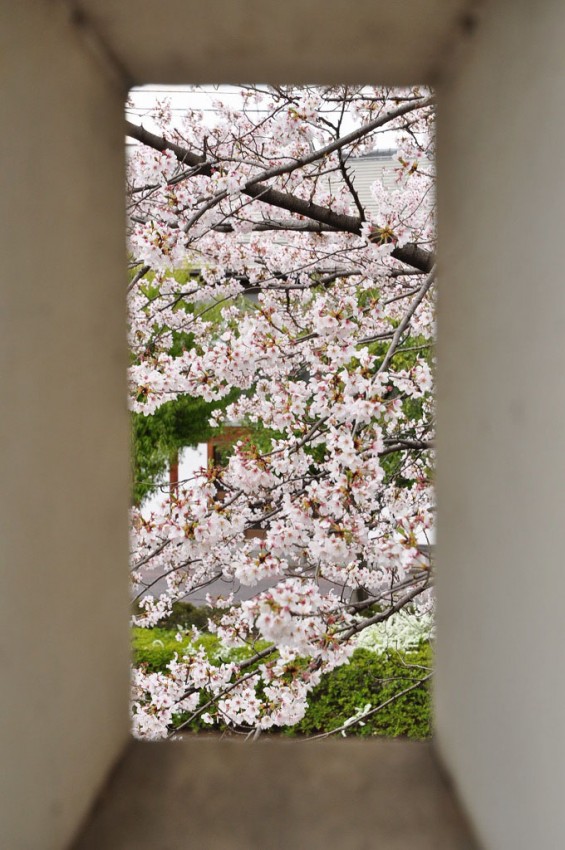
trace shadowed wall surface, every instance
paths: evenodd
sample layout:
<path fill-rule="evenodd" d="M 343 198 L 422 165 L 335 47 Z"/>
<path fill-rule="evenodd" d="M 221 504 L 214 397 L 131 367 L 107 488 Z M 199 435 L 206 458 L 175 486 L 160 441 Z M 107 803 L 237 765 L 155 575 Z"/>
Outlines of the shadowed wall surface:
<path fill-rule="evenodd" d="M 409 850 L 476 850 L 428 744 L 398 741 L 340 740 L 311 743 L 273 739 L 250 744 L 242 741 L 221 741 L 216 736 L 162 744 L 135 743 L 114 776 L 83 837 L 73 850 L 156 850 L 174 850 L 187 844 L 212 850 L 288 850 L 295 847 L 311 850 Z"/>

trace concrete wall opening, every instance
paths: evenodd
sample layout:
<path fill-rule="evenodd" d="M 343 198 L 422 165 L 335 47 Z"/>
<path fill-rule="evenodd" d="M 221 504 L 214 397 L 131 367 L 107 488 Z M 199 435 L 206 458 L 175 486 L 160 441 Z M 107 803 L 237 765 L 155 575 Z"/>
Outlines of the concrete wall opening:
<path fill-rule="evenodd" d="M 128 699 L 129 649 L 127 555 L 129 484 L 123 237 L 123 97 L 133 83 L 257 79 L 359 83 L 370 78 L 401 86 L 423 79 L 438 91 L 440 265 L 438 407 L 438 630 L 435 744 L 486 849 L 561 848 L 565 827 L 562 719 L 563 574 L 561 538 L 565 400 L 562 370 L 564 290 L 561 282 L 563 202 L 562 154 L 565 11 L 560 3 L 448 0 L 343 3 L 337 0 L 268 4 L 247 0 L 211 3 L 91 0 L 2 4 L 2 158 L 7 165 L 2 195 L 2 315 L 7 318 L 0 337 L 2 481 L 0 516 L 3 582 L 1 613 L 8 649 L 3 651 L 1 845 L 19 850 L 54 850 L 69 845 L 129 740 Z M 314 846 L 288 817 L 278 830 L 279 846 Z M 217 823 L 217 803 L 190 785 L 190 799 L 210 822 Z M 171 759 L 175 747 L 144 747 L 146 775 L 158 776 L 155 759 Z M 454 840 L 434 841 L 430 818 L 416 833 L 432 847 L 464 847 Z M 238 765 L 217 749 L 215 780 L 230 767 L 238 785 Z M 133 798 L 112 801 L 137 813 L 138 833 L 150 825 Z M 314 824 L 329 824 L 322 847 L 341 837 L 334 818 Z M 374 790 L 376 759 L 367 758 L 362 775 Z M 385 807 L 373 819 L 374 829 L 386 819 L 388 797 L 375 793 Z M 115 830 L 93 846 L 119 846 Z M 410 845 L 397 820 L 396 844 Z M 123 847 L 134 834 L 123 817 Z M 184 812 L 182 794 L 172 808 Z"/>

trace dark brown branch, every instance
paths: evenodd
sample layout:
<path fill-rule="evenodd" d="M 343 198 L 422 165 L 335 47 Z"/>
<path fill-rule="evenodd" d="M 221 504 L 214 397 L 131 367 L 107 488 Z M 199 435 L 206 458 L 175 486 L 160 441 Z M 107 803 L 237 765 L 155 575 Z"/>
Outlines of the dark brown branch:
<path fill-rule="evenodd" d="M 362 221 L 360 217 L 339 213 L 315 203 L 281 191 L 260 183 L 245 186 L 242 190 L 243 194 L 267 204 L 324 224 L 336 230 L 361 235 Z M 193 176 L 197 174 L 210 177 L 218 167 L 201 156 L 171 141 L 152 133 L 144 128 L 126 121 L 126 134 L 140 142 L 160 152 L 168 150 L 174 153 L 178 160 L 194 169 Z M 392 257 L 421 271 L 429 272 L 433 266 L 434 259 L 432 253 L 411 242 L 399 248 L 395 248 L 391 253 Z"/>
<path fill-rule="evenodd" d="M 290 219 L 284 220 L 265 220 L 253 223 L 252 232 L 284 231 L 317 233 L 328 232 L 336 232 L 335 228 L 317 221 L 303 221 Z M 232 224 L 226 223 L 211 226 L 211 228 L 214 232 L 227 233 L 235 232 Z"/>
<path fill-rule="evenodd" d="M 405 439 L 399 439 L 398 441 L 379 452 L 379 457 L 382 457 L 392 453 L 409 450 L 427 450 L 434 447 L 433 441 L 427 440 Z"/>

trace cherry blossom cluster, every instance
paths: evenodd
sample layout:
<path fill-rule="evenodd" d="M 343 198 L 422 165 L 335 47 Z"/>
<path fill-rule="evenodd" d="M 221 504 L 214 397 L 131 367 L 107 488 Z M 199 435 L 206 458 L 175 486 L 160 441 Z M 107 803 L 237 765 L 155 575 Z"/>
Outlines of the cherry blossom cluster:
<path fill-rule="evenodd" d="M 162 135 L 129 128 L 139 142 L 130 158 L 128 181 L 131 269 L 129 292 L 131 365 L 129 375 L 131 409 L 149 416 L 163 404 L 187 395 L 220 404 L 212 416 L 215 427 L 248 429 L 235 444 L 226 466 L 210 466 L 174 488 L 150 517 L 132 509 L 132 573 L 138 625 L 156 626 L 174 603 L 221 580 L 251 590 L 245 601 L 210 595 L 210 606 L 221 611 L 210 623 L 226 652 L 212 661 L 194 641 L 177 655 L 166 674 L 134 671 L 132 710 L 136 735 L 151 738 L 167 735 L 175 718 L 200 715 L 205 722 L 227 724 L 244 731 L 296 723 L 304 714 L 309 693 L 324 673 L 347 661 L 362 630 L 408 606 L 433 609 L 430 541 L 434 526 L 433 459 L 434 216 L 433 101 L 428 92 L 357 87 L 241 86 L 238 109 L 217 98 L 212 119 L 192 109 L 179 121 L 164 102 L 156 106 L 153 118 Z M 374 150 L 383 131 L 394 137 L 393 188 L 375 179 L 371 204 L 362 204 L 352 176 L 351 161 Z M 245 661 L 234 651 L 246 647 Z"/>

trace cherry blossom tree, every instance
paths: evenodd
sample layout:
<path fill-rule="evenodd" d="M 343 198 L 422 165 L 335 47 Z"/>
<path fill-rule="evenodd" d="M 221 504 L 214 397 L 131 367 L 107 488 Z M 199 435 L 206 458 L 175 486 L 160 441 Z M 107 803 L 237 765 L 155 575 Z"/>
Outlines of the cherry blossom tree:
<path fill-rule="evenodd" d="M 135 734 L 150 738 L 166 736 L 176 714 L 258 731 L 299 721 L 322 674 L 348 661 L 359 633 L 410 605 L 427 612 L 433 607 L 429 536 L 435 519 L 431 476 L 434 426 L 432 379 L 434 248 L 433 96 L 420 89 L 396 90 L 362 86 L 241 86 L 236 109 L 218 95 L 212 116 L 191 108 L 179 119 L 166 101 L 157 104 L 151 116 L 159 133 L 128 122 L 127 135 L 138 141 L 129 160 L 128 202 L 131 279 L 129 288 L 131 366 L 129 375 L 132 410 L 149 416 L 166 403 L 189 395 L 214 404 L 213 425 L 247 425 L 251 437 L 237 441 L 226 466 L 210 466 L 178 486 L 149 519 L 132 511 L 132 578 L 139 607 L 135 623 L 151 627 L 170 612 L 172 604 L 222 577 L 259 590 L 244 602 L 229 598 L 210 600 L 217 612 L 210 624 L 226 652 L 211 661 L 197 639 L 172 662 L 166 674 L 134 670 L 132 710 Z M 396 140 L 393 189 L 375 181 L 371 206 L 362 203 L 352 175 L 351 160 L 374 150 L 384 132 Z M 245 658 L 231 650 L 247 646 Z"/>

